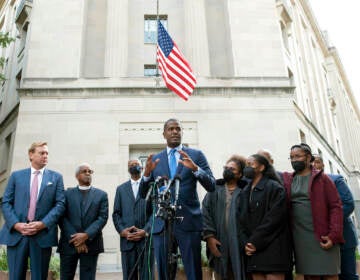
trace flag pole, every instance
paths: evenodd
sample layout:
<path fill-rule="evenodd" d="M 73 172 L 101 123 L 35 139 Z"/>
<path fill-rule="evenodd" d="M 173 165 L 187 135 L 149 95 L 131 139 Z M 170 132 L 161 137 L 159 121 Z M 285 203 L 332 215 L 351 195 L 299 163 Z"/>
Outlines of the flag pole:
<path fill-rule="evenodd" d="M 157 0 L 157 9 L 156 24 L 156 47 L 158 43 L 158 31 L 159 25 L 158 27 L 159 21 L 159 0 Z M 158 65 L 157 54 L 156 57 L 156 77 L 160 76 L 159 75 L 159 70 Z"/>

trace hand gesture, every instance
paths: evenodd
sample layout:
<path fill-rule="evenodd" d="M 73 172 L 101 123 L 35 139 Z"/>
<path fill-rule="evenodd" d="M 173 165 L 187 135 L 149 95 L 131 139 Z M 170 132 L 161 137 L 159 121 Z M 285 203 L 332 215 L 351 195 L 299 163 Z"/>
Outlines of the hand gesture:
<path fill-rule="evenodd" d="M 327 236 L 321 236 L 321 240 L 323 241 L 320 242 L 320 246 L 324 249 L 326 250 L 331 248 L 332 246 L 333 248 L 333 243 L 331 239 Z"/>
<path fill-rule="evenodd" d="M 160 160 L 161 159 L 156 159 L 154 162 L 152 159 L 154 155 L 152 154 L 150 154 L 147 159 L 145 166 L 144 176 L 147 177 L 149 177 L 150 176 L 152 171 L 156 168 L 157 165 Z"/>
<path fill-rule="evenodd" d="M 216 257 L 220 257 L 221 255 L 220 251 L 218 250 L 218 246 L 221 246 L 221 243 L 214 237 L 210 237 L 206 239 L 207 244 L 212 254 Z"/>
<path fill-rule="evenodd" d="M 73 243 L 75 247 L 77 247 L 86 243 L 84 242 L 89 238 L 87 233 L 76 233 L 72 235 L 71 236 L 71 241 L 70 239 L 69 243 Z"/>
<path fill-rule="evenodd" d="M 139 229 L 135 227 L 135 229 L 128 235 L 127 240 L 131 241 L 135 241 L 135 242 L 140 240 L 145 237 L 146 233 L 145 230 L 141 229 Z"/>
<path fill-rule="evenodd" d="M 253 255 L 256 251 L 256 247 L 251 243 L 247 243 L 245 246 L 245 251 L 246 255 L 250 256 Z"/>
<path fill-rule="evenodd" d="M 182 159 L 179 159 L 179 163 L 183 164 L 186 167 L 190 169 L 195 172 L 196 171 L 198 170 L 198 166 L 195 164 L 187 153 L 181 150 L 178 151 L 182 157 Z"/>

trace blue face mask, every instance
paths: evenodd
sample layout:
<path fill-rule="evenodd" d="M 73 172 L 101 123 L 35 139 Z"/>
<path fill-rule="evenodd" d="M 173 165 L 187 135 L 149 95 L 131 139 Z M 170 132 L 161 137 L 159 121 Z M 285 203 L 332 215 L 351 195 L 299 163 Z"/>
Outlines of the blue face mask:
<path fill-rule="evenodd" d="M 129 169 L 129 173 L 132 175 L 137 175 L 141 173 L 141 167 L 138 165 L 134 166 L 131 166 Z"/>

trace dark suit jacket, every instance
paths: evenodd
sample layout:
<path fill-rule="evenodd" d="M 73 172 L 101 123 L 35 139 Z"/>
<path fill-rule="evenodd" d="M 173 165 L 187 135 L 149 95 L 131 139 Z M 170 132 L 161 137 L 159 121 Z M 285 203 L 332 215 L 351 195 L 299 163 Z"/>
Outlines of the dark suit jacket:
<path fill-rule="evenodd" d="M 346 242 L 342 246 L 342 248 L 353 248 L 357 246 L 358 242 L 355 227 L 351 219 L 350 214 L 354 211 L 355 205 L 353 197 L 351 192 L 343 177 L 344 176 L 332 174 L 327 174 L 332 180 L 335 184 L 340 196 L 343 206 L 343 236 Z"/>
<path fill-rule="evenodd" d="M 51 247 L 57 245 L 57 224 L 58 220 L 65 210 L 63 180 L 61 174 L 51 170 L 44 169 L 41 187 L 39 192 L 35 216 L 35 221 L 42 221 L 47 227 L 34 236 L 34 238 L 40 247 L 45 248 Z M 0 243 L 10 246 L 15 246 L 23 237 L 20 233 L 13 229 L 14 224 L 18 222 L 26 222 L 30 200 L 30 188 L 31 168 L 25 169 L 13 172 L 10 177 L 6 188 L 4 194 L 2 202 L 2 209 L 5 220 L 5 223 L 0 233 Z"/>
<path fill-rule="evenodd" d="M 106 223 L 108 218 L 108 200 L 107 193 L 92 186 L 87 195 L 87 200 L 84 207 L 84 211 L 81 215 L 81 207 L 82 195 L 78 187 L 70 188 L 65 191 L 66 205 L 66 209 L 64 215 L 60 221 L 61 235 L 58 248 L 58 252 L 68 255 L 75 254 L 77 253 L 74 246 L 68 243 L 73 233 L 87 232 L 89 239 L 85 242 L 88 247 L 88 255 L 93 255 L 98 254 L 104 251 L 102 232 L 102 230 Z"/>
<path fill-rule="evenodd" d="M 139 192 L 135 200 L 135 198 L 132 189 L 131 182 L 130 180 L 117 187 L 115 199 L 114 204 L 114 210 L 112 216 L 115 227 L 118 233 L 127 228 L 135 225 L 137 228 L 144 229 L 148 233 L 150 233 L 151 227 L 151 206 L 150 202 L 147 203 L 144 199 L 140 197 Z M 121 237 L 120 241 L 120 245 L 121 251 L 128 251 L 132 250 L 137 242 L 129 241 L 125 238 Z"/>
<path fill-rule="evenodd" d="M 182 146 L 183 151 L 189 155 L 196 165 L 200 166 L 200 174 L 196 177 L 192 171 L 181 164 L 178 164 L 176 175 L 177 173 L 181 178 L 178 204 L 182 207 L 176 211 L 176 217 L 180 217 L 184 219 L 175 219 L 174 227 L 177 227 L 184 231 L 202 231 L 202 216 L 200 208 L 200 204 L 196 188 L 198 180 L 207 191 L 211 192 L 215 190 L 215 179 L 213 176 L 207 161 L 202 151 Z M 159 176 L 166 176 L 170 179 L 170 171 L 168 161 L 167 149 L 165 149 L 153 157 L 153 160 L 160 159 L 160 161 L 152 173 L 150 181 L 143 181 L 140 186 L 140 192 L 142 197 L 145 197 L 150 185 L 149 183 Z M 161 231 L 163 227 L 163 222 L 157 219 L 154 230 L 154 234 Z"/>

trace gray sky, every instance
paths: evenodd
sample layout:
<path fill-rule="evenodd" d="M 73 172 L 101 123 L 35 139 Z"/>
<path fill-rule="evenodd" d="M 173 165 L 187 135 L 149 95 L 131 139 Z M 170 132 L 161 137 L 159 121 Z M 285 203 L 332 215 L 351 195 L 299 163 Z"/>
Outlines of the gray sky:
<path fill-rule="evenodd" d="M 356 96 L 359 107 L 360 107 L 360 27 L 360 0 L 344 0 L 340 1 L 332 0 L 310 0 L 310 3 L 315 14 L 319 25 L 322 30 L 327 30 L 329 35 L 330 40 L 337 49 L 349 80 L 354 95 Z"/>

